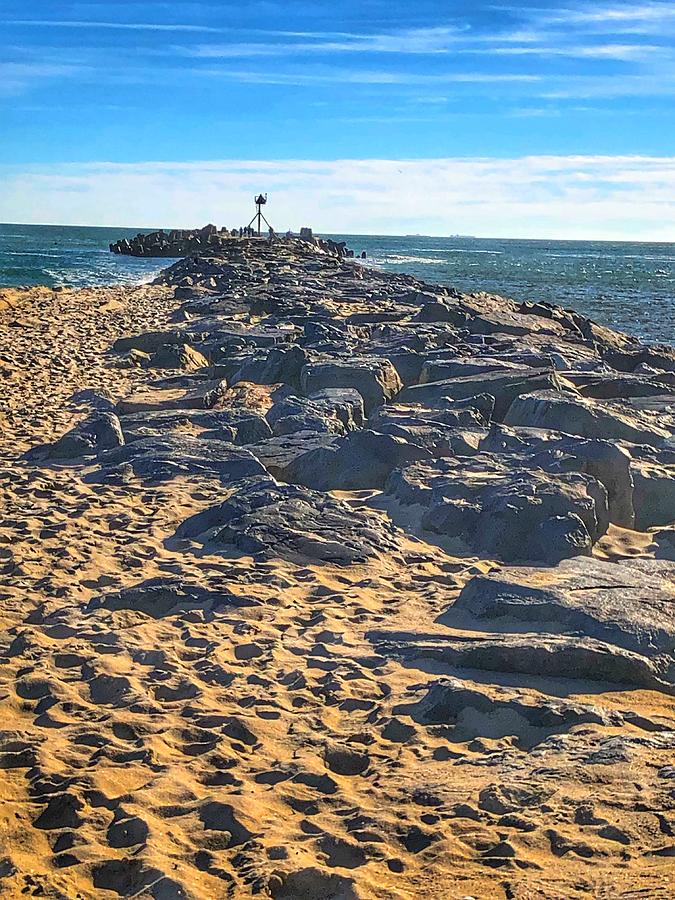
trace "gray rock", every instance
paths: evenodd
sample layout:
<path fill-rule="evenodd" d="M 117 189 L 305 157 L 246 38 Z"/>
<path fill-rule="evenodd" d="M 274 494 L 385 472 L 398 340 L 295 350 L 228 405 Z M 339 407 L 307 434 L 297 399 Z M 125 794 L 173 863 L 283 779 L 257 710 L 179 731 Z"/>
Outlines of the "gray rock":
<path fill-rule="evenodd" d="M 594 559 L 566 559 L 554 569 L 546 570 L 526 567 L 504 568 L 488 575 L 474 577 L 463 589 L 454 605 L 444 614 L 442 620 L 445 624 L 472 623 L 482 630 L 532 632 L 555 634 L 580 634 L 651 658 L 660 657 L 664 667 L 664 677 L 675 661 L 672 656 L 675 646 L 675 583 L 667 568 L 648 573 L 633 564 L 618 565 Z"/>
<path fill-rule="evenodd" d="M 483 453 L 470 458 L 439 460 L 414 464 L 403 470 L 393 472 L 386 485 L 386 492 L 402 504 L 426 507 L 420 520 L 422 527 L 431 532 L 456 539 L 470 551 L 506 561 L 525 561 L 552 562 L 561 558 L 587 552 L 588 542 L 583 533 L 584 528 L 592 544 L 606 531 L 609 523 L 606 490 L 595 478 L 579 473 L 560 473 L 555 475 L 519 467 L 511 459 L 504 463 Z M 553 547 L 542 542 L 541 534 L 552 533 L 559 525 L 546 520 L 576 515 L 580 521 L 566 519 L 577 536 L 571 540 L 563 534 L 559 544 Z"/>
<path fill-rule="evenodd" d="M 188 390 L 181 390 L 178 386 L 175 390 L 161 389 L 147 389 L 134 394 L 118 403 L 116 409 L 118 415 L 122 416 L 134 413 L 145 413 L 163 410 L 212 409 L 220 405 L 227 390 L 227 382 L 223 379 L 199 381 L 191 381 L 184 379 L 181 383 L 183 387 L 188 386 Z M 169 388 L 165 383 L 161 388 Z"/>
<path fill-rule="evenodd" d="M 141 438 L 122 447 L 99 454 L 98 460 L 103 470 L 91 480 L 114 480 L 119 477 L 123 477 L 127 467 L 140 479 L 155 482 L 160 482 L 179 477 L 199 476 L 214 477 L 226 483 L 261 475 L 268 475 L 264 467 L 249 451 L 221 441 L 201 439 L 177 432 L 159 437 Z"/>
<path fill-rule="evenodd" d="M 354 432 L 330 446 L 317 449 L 298 457 L 286 467 L 283 473 L 283 479 L 291 483 L 302 484 L 315 490 L 356 490 L 382 488 L 392 470 L 416 461 L 431 458 L 431 453 L 420 446 L 408 443 L 401 438 L 366 430 Z"/>
<path fill-rule="evenodd" d="M 627 403 L 593 400 L 547 390 L 523 394 L 514 400 L 503 421 L 509 425 L 552 429 L 568 434 L 591 438 L 658 445 L 670 436 L 670 432 L 659 424 L 658 419 Z"/>
<path fill-rule="evenodd" d="M 306 365 L 301 372 L 301 386 L 304 393 L 310 395 L 327 388 L 355 388 L 363 398 L 365 414 L 369 414 L 374 408 L 393 398 L 402 389 L 402 383 L 395 369 L 388 360 L 372 359 L 360 359 L 353 362 L 342 361 L 329 363 L 319 363 Z"/>
<path fill-rule="evenodd" d="M 310 559 L 341 565 L 355 564 L 385 554 L 397 554 L 398 542 L 394 529 L 377 516 L 365 514 L 329 496 L 294 485 L 280 485 L 271 480 L 257 479 L 244 484 L 223 503 L 188 519 L 179 527 L 176 537 L 198 539 L 210 549 L 263 558 L 279 558 L 297 561 Z"/>
<path fill-rule="evenodd" d="M 290 395 L 278 400 L 267 414 L 267 419 L 276 435 L 288 434 L 300 431 L 315 431 L 341 435 L 361 427 L 364 419 L 363 400 L 358 391 L 348 388 L 327 389 L 307 397 L 301 397 Z"/>
<path fill-rule="evenodd" d="M 278 435 L 260 442 L 250 447 L 251 451 L 261 462 L 270 474 L 277 478 L 285 480 L 285 473 L 287 469 L 296 459 L 316 450 L 333 446 L 338 440 L 337 435 L 327 432 L 305 431 L 300 431 L 289 434 Z"/>
<path fill-rule="evenodd" d="M 513 428 L 494 423 L 486 437 L 480 444 L 480 451 L 512 456 L 514 466 L 543 470 L 556 474 L 562 472 L 579 472 L 589 474 L 602 483 L 608 493 L 609 520 L 623 527 L 633 528 L 635 523 L 633 465 L 630 453 L 626 449 L 608 441 L 583 439 L 565 435 L 559 432 L 542 429 Z"/>
<path fill-rule="evenodd" d="M 666 454 L 663 463 L 656 454 L 652 459 L 631 459 L 631 471 L 634 482 L 633 500 L 635 509 L 635 529 L 644 530 L 656 526 L 675 524 L 675 465 L 671 458 L 675 455 L 672 451 Z"/>
<path fill-rule="evenodd" d="M 265 354 L 248 359 L 229 380 L 232 385 L 242 381 L 268 385 L 277 384 L 287 384 L 299 388 L 301 371 L 307 362 L 307 352 L 298 345 L 292 345 L 284 348 L 272 347 Z"/>
<path fill-rule="evenodd" d="M 174 329 L 172 330 L 140 333 L 136 335 L 117 339 L 114 343 L 112 349 L 119 353 L 125 353 L 133 349 L 152 354 L 157 353 L 163 346 L 181 346 L 191 342 L 192 334 L 184 330 Z"/>
<path fill-rule="evenodd" d="M 216 437 L 221 440 L 239 445 L 251 444 L 271 437 L 272 432 L 265 418 L 256 412 L 243 408 L 239 409 L 213 410 L 183 409 L 137 413 L 125 415 L 121 418 L 122 429 L 126 440 L 131 441 L 144 437 L 161 436 L 173 430 L 190 430 L 196 436 L 204 438 Z"/>
<path fill-rule="evenodd" d="M 449 726 L 452 741 L 466 741 L 478 737 L 501 737 L 516 734 L 518 742 L 524 749 L 530 749 L 549 735 L 565 731 L 576 725 L 587 724 L 610 726 L 622 724 L 621 717 L 592 706 L 561 700 L 537 700 L 531 702 L 505 691 L 495 698 L 477 688 L 471 688 L 456 679 L 444 678 L 432 682 L 425 697 L 416 704 L 394 708 L 394 713 L 407 713 L 420 724 Z M 493 811 L 504 813 L 508 809 L 492 806 Z"/>
<path fill-rule="evenodd" d="M 229 590 L 225 579 L 211 577 L 207 583 L 194 584 L 178 578 L 156 577 L 130 587 L 104 594 L 91 600 L 87 607 L 87 611 L 102 609 L 113 611 L 127 610 L 141 612 L 154 618 L 183 613 L 187 610 L 197 608 L 211 613 L 223 607 L 243 607 L 255 605 L 255 600 L 234 594 Z"/>
<path fill-rule="evenodd" d="M 499 421 L 503 419 L 514 400 L 522 394 L 528 394 L 535 391 L 561 390 L 563 386 L 554 370 L 538 370 L 524 367 L 494 370 L 474 375 L 411 386 L 403 390 L 398 399 L 402 403 L 419 403 L 427 405 L 436 405 L 446 399 L 463 400 L 479 394 L 490 394 L 495 398 L 494 417 Z"/>
<path fill-rule="evenodd" d="M 477 375 L 482 375 L 488 372 L 504 372 L 509 369 L 522 373 L 523 365 L 496 357 L 492 358 L 472 357 L 468 358 L 457 358 L 446 361 L 426 361 L 420 374 L 419 384 L 423 384 L 451 379 L 469 377 Z M 544 368 L 553 368 L 550 365 Z"/>
<path fill-rule="evenodd" d="M 172 369 L 190 372 L 209 367 L 209 361 L 203 354 L 188 344 L 165 344 L 154 353 L 148 362 L 148 366 L 152 368 L 161 368 Z"/>
<path fill-rule="evenodd" d="M 25 454 L 25 458 L 32 461 L 65 460 L 96 455 L 103 451 L 123 446 L 125 442 L 118 416 L 111 412 L 96 412 L 85 419 L 55 442 L 33 448 Z"/>
<path fill-rule="evenodd" d="M 455 668 L 522 674 L 547 678 L 588 679 L 675 694 L 675 686 L 670 679 L 664 678 L 659 660 L 653 661 L 643 654 L 580 635 L 571 636 L 531 633 L 526 635 L 504 634 L 459 640 L 443 635 L 426 636 L 389 634 L 384 630 L 369 633 L 379 654 L 406 660 L 409 664 L 430 660 Z"/>

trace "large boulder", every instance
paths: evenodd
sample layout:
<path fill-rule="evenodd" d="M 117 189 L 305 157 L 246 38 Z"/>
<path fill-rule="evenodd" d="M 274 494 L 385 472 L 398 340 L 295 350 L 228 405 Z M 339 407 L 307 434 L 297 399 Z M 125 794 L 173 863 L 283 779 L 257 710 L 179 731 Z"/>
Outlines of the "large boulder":
<path fill-rule="evenodd" d="M 632 560 L 619 564 L 592 559 L 566 559 L 553 569 L 521 567 L 507 568 L 473 578 L 441 619 L 444 624 L 465 628 L 477 627 L 480 631 L 583 635 L 660 661 L 663 677 L 675 667 L 675 567 L 674 563 L 660 562 L 647 570 Z"/>
<path fill-rule="evenodd" d="M 296 485 L 280 485 L 271 480 L 254 479 L 243 484 L 224 503 L 191 517 L 180 526 L 176 534 L 177 538 L 199 540 L 211 551 L 258 558 L 282 558 L 304 563 L 308 560 L 341 565 L 348 565 L 363 562 L 370 558 L 398 553 L 398 542 L 393 526 L 386 524 L 382 517 L 362 512 L 323 493 L 318 493 Z"/>
<path fill-rule="evenodd" d="M 386 492 L 401 504 L 422 507 L 420 524 L 425 530 L 450 539 L 467 551 L 506 561 L 528 561 L 552 564 L 566 557 L 589 554 L 592 546 L 605 532 L 609 524 L 607 492 L 601 483 L 589 475 L 571 472 L 551 473 L 519 466 L 511 459 L 501 461 L 484 453 L 468 458 L 438 460 L 418 463 L 392 473 L 386 484 Z"/>
<path fill-rule="evenodd" d="M 553 429 L 568 434 L 584 437 L 660 445 L 671 435 L 670 430 L 660 424 L 659 416 L 628 402 L 594 400 L 547 390 L 519 395 L 511 405 L 504 419 L 508 425 Z"/>
<path fill-rule="evenodd" d="M 479 394 L 491 394 L 495 399 L 494 416 L 498 421 L 503 419 L 514 400 L 522 394 L 527 394 L 535 391 L 562 390 L 564 385 L 554 371 L 546 369 L 540 370 L 524 367 L 504 367 L 462 377 L 457 377 L 411 386 L 405 389 L 398 398 L 400 403 L 417 403 L 434 406 L 446 400 L 464 400 Z"/>
<path fill-rule="evenodd" d="M 266 353 L 249 358 L 231 377 L 230 383 L 234 384 L 243 381 L 259 384 L 287 384 L 299 388 L 301 371 L 307 362 L 307 353 L 300 346 L 292 345 L 286 348 L 271 347 Z"/>
<path fill-rule="evenodd" d="M 631 469 L 634 485 L 635 528 L 639 530 L 645 530 L 654 526 L 675 524 L 675 451 L 670 450 L 657 454 L 644 454 L 631 460 Z"/>
<path fill-rule="evenodd" d="M 343 434 L 361 427 L 364 420 L 363 400 L 359 392 L 350 388 L 328 389 L 316 393 L 308 397 L 288 395 L 276 401 L 265 417 L 276 435 L 288 434 L 300 431 L 311 431 Z"/>
<path fill-rule="evenodd" d="M 109 450 L 99 454 L 98 461 L 102 468 L 100 472 L 90 477 L 92 481 L 111 481 L 124 480 L 131 474 L 142 480 L 157 483 L 181 477 L 200 476 L 220 479 L 224 484 L 247 478 L 268 474 L 263 465 L 248 451 L 222 441 L 204 439 L 175 432 L 165 435 L 138 439 L 115 450 Z"/>
<path fill-rule="evenodd" d="M 607 492 L 610 520 L 621 527 L 633 528 L 635 523 L 633 464 L 629 451 L 610 441 L 585 439 L 542 429 L 515 428 L 494 423 L 489 432 L 480 445 L 481 451 L 510 456 L 514 466 L 538 468 L 550 473 L 577 472 L 589 474 L 603 484 Z"/>
<path fill-rule="evenodd" d="M 367 430 L 353 432 L 333 445 L 313 450 L 295 459 L 284 471 L 282 477 L 286 481 L 307 486 L 317 490 L 354 490 L 382 488 L 393 469 L 424 459 L 430 459 L 432 453 L 418 445 L 411 444 L 399 437 Z"/>
<path fill-rule="evenodd" d="M 298 431 L 293 433 L 276 435 L 251 446 L 251 450 L 271 475 L 282 480 L 286 480 L 285 473 L 295 460 L 319 449 L 331 447 L 338 442 L 338 435 L 330 432 L 308 431 Z"/>
<path fill-rule="evenodd" d="M 401 381 L 394 367 L 387 359 L 365 359 L 309 364 L 302 369 L 300 379 L 301 387 L 306 396 L 328 388 L 355 388 L 363 398 L 365 414 L 369 414 L 374 408 L 388 401 L 398 394 L 402 387 Z"/>
<path fill-rule="evenodd" d="M 103 451 L 123 446 L 125 442 L 119 418 L 113 412 L 99 411 L 89 416 L 55 442 L 33 448 L 26 453 L 26 458 L 32 461 L 65 460 L 96 455 Z"/>

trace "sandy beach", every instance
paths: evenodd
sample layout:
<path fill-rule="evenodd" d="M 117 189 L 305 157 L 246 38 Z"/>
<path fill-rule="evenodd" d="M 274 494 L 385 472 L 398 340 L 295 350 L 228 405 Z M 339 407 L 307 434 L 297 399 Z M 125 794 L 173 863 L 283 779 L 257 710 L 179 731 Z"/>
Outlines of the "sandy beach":
<path fill-rule="evenodd" d="M 654 620 L 675 598 L 672 528 L 614 516 L 586 553 L 528 570 L 527 585 L 553 590 L 573 566 L 591 566 L 589 578 L 614 578 L 638 624 L 590 606 L 581 618 L 549 628 L 545 620 L 459 616 L 472 603 L 467 586 L 495 576 L 516 578 L 511 561 L 425 528 L 424 507 L 407 502 L 390 474 L 317 491 L 330 505 L 312 523 L 332 517 L 336 545 L 367 548 L 342 558 L 322 532 L 287 534 L 298 508 L 279 505 L 272 551 L 255 518 L 225 546 L 201 535 L 193 517 L 207 513 L 224 527 L 214 510 L 237 496 L 234 476 L 217 469 L 227 446 L 238 466 L 265 465 L 282 485 L 279 441 L 295 432 L 274 426 L 276 436 L 242 443 L 240 414 L 275 423 L 271 411 L 296 394 L 312 395 L 305 380 L 252 375 L 270 362 L 270 347 L 304 346 L 304 365 L 321 365 L 330 354 L 355 360 L 384 330 L 455 334 L 461 303 L 482 311 L 504 343 L 529 341 L 532 353 L 555 341 L 572 369 L 603 342 L 615 355 L 633 350 L 607 333 L 573 339 L 555 319 L 523 314 L 492 297 L 453 297 L 325 255 L 296 250 L 279 259 L 252 249 L 244 256 L 180 271 L 160 285 L 57 291 L 0 291 L 0 623 L 1 896 L 100 900 L 117 897 L 210 900 L 258 895 L 299 900 L 461 900 L 569 900 L 582 897 L 667 898 L 673 894 L 675 693 L 664 659 L 672 652 L 673 620 Z M 120 417 L 125 445 L 74 456 L 29 454 L 100 412 Z M 401 463 L 410 492 L 427 477 L 419 469 L 459 459 L 465 478 L 502 478 L 501 469 L 470 470 L 468 455 L 420 451 L 421 444 L 394 439 L 420 452 Z M 243 337 L 285 327 L 302 335 L 303 303 L 313 305 L 314 339 L 259 342 L 250 361 Z M 384 396 L 384 406 L 436 403 L 413 392 L 439 383 L 432 372 Z M 158 369 L 162 340 L 119 340 L 185 330 L 173 367 Z M 191 449 L 140 457 L 113 457 L 164 435 Z M 630 427 L 654 434 L 667 418 L 640 406 Z M 232 426 L 199 421 L 204 408 L 232 416 Z M 329 428 L 314 447 L 363 433 Z M 631 673 L 632 684 L 601 677 L 611 665 Z M 516 649 L 506 663 L 484 661 L 499 646 Z M 200 408 L 192 394 L 206 385 L 218 398 Z M 562 654 L 582 646 L 588 663 L 565 664 Z M 538 645 L 550 662 L 518 665 Z M 298 452 L 283 458 L 303 485 Z M 463 426 L 450 436 L 468 446 L 472 435 Z M 211 338 L 217 331 L 224 351 L 216 361 Z M 491 344 L 472 345 L 486 358 Z"/>

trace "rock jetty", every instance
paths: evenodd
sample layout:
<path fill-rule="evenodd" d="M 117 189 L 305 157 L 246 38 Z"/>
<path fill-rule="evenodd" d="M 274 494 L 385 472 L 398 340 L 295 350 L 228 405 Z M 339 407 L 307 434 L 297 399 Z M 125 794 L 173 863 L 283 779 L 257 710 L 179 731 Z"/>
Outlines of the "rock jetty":
<path fill-rule="evenodd" d="M 33 298 L 2 314 L 13 349 L 2 357 L 7 385 L 14 365 L 26 373 L 1 444 L 4 512 L 0 542 L 3 683 L 0 752 L 6 801 L 0 894 L 98 899 L 124 896 L 210 900 L 256 896 L 288 900 L 378 900 L 408 897 L 563 900 L 613 896 L 670 897 L 675 835 L 675 349 L 646 345 L 558 306 L 457 290 L 371 269 L 307 240 L 265 241 L 218 239 L 167 268 L 152 286 Z"/>
<path fill-rule="evenodd" d="M 146 234 L 140 233 L 132 238 L 123 238 L 109 245 L 110 252 L 120 255 L 127 255 L 144 258 L 176 258 L 197 254 L 225 252 L 233 240 L 253 237 L 251 229 L 235 229 L 219 228 L 211 223 L 200 229 L 192 230 L 160 230 Z M 311 228 L 303 228 L 300 232 L 299 239 L 329 254 L 349 258 L 354 257 L 354 252 L 346 247 L 346 242 L 336 242 L 330 239 L 315 237 Z M 273 234 L 272 238 L 275 242 L 287 240 L 286 237 Z M 269 240 L 269 236 L 258 238 Z"/>

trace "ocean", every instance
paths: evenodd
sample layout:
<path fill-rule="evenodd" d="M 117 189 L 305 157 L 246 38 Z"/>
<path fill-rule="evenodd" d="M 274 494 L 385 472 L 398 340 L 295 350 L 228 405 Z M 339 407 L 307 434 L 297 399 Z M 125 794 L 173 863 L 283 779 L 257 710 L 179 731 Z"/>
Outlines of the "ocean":
<path fill-rule="evenodd" d="M 358 253 L 365 249 L 369 264 L 391 271 L 406 272 L 432 283 L 450 284 L 464 291 L 488 291 L 521 300 L 543 300 L 574 309 L 605 325 L 632 334 L 648 342 L 675 342 L 675 244 L 649 243 L 479 239 L 467 237 L 381 236 L 330 235 L 337 240 L 344 240 Z M 145 260 L 113 255 L 107 250 L 110 242 L 152 229 L 0 225 L 0 286 L 39 284 L 84 286 L 114 283 L 132 284 L 150 280 L 172 260 Z"/>

